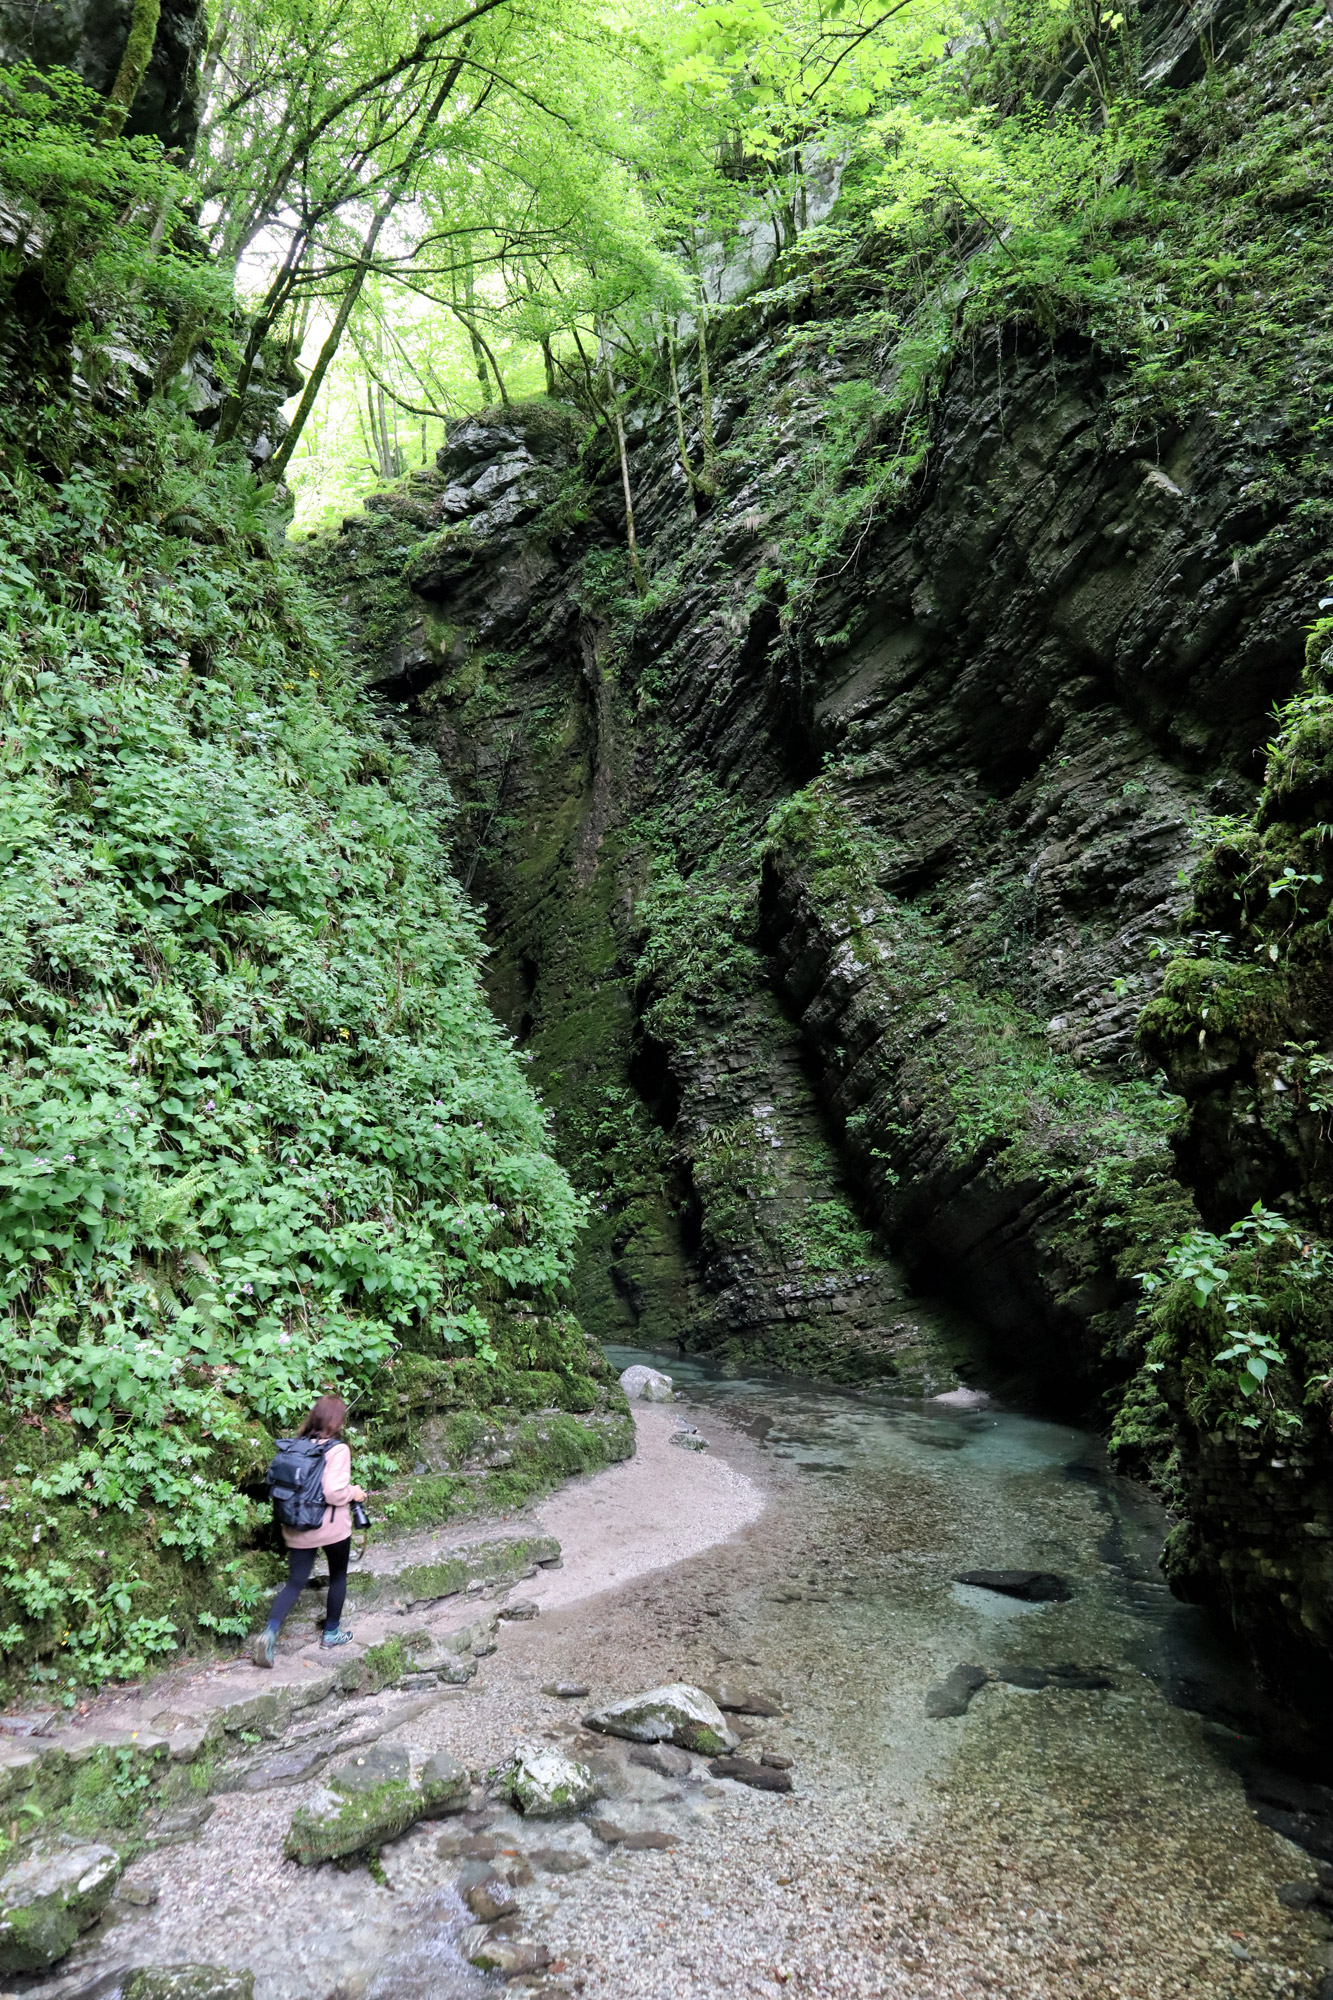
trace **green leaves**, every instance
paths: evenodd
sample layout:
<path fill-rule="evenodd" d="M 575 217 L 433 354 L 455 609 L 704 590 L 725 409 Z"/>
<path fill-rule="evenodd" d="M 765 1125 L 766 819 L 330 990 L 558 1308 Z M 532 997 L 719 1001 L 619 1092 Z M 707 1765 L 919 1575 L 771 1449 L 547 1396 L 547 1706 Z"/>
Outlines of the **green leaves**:
<path fill-rule="evenodd" d="M 324 615 L 281 556 L 256 558 L 239 500 L 246 475 L 218 464 L 187 422 L 159 403 L 114 434 L 145 472 L 139 503 L 113 502 L 90 441 L 84 471 L 57 484 L 0 471 L 0 672 L 9 691 L 0 807 L 0 1378 L 11 1416 L 0 1469 L 16 1480 L 19 1437 L 34 1469 L 0 1517 L 0 1623 L 18 1622 L 56 1648 L 66 1678 L 134 1671 L 178 1641 L 161 1577 L 224 1556 L 251 1532 L 257 1512 L 240 1484 L 256 1477 L 271 1442 L 328 1383 L 374 1398 L 403 1342 L 497 1360 L 488 1318 L 512 1296 L 540 1301 L 563 1287 L 582 1208 L 547 1149 L 545 1120 L 481 993 L 479 923 L 448 874 L 440 836 L 451 802 L 429 764 L 382 729 L 345 669 Z M 164 547 L 156 516 L 185 509 L 200 535 Z M 227 1631 L 228 1599 L 215 1591 L 207 1614 Z M 133 1570 L 156 1576 L 149 1617 Z"/>

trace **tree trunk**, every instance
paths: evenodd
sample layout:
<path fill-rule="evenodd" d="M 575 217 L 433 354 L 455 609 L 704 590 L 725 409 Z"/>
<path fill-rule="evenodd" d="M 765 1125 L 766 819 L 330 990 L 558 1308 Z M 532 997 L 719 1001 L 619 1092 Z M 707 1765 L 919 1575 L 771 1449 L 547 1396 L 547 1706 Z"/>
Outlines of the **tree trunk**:
<path fill-rule="evenodd" d="M 609 347 L 604 350 L 605 371 L 611 412 L 617 440 L 625 509 L 627 540 L 631 566 L 637 592 L 641 598 L 645 592 L 645 584 L 638 554 L 624 431 L 611 364 Z"/>
<path fill-rule="evenodd" d="M 120 137 L 152 57 L 160 15 L 160 0 L 135 0 L 126 45 L 96 135 L 100 142 Z"/>
<path fill-rule="evenodd" d="M 260 473 L 261 480 L 275 483 L 282 478 L 320 388 L 339 347 L 342 336 L 365 281 L 379 236 L 396 202 L 396 197 L 376 211 L 364 240 L 359 259 L 330 330 L 304 388 L 300 403 L 279 449 Z"/>
<path fill-rule="evenodd" d="M 475 326 L 475 293 L 473 268 L 469 257 L 464 276 L 464 288 L 467 316 L 464 322 L 469 334 L 478 377 L 485 400 L 490 401 L 490 384 L 486 361 L 486 348 Z"/>
<path fill-rule="evenodd" d="M 668 325 L 666 339 L 678 445 L 679 459 L 685 479 L 687 492 L 693 497 L 697 485 L 696 476 L 689 460 L 686 444 L 673 329 Z"/>
<path fill-rule="evenodd" d="M 710 498 L 716 494 L 717 484 L 712 402 L 706 338 L 706 318 L 707 306 L 701 288 L 698 325 L 698 354 L 699 360 L 703 472 L 697 483 L 700 491 Z"/>

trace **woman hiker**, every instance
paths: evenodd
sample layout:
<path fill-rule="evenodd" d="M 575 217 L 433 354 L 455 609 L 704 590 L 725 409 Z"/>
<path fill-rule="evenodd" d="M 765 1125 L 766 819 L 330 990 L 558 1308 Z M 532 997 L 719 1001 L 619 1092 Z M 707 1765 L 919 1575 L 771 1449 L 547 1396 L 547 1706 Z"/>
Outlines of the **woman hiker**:
<path fill-rule="evenodd" d="M 350 1503 L 366 1500 L 364 1489 L 351 1483 L 351 1451 L 339 1436 L 348 1415 L 345 1401 L 334 1393 L 318 1398 L 291 1445 L 281 1448 L 270 1474 L 282 1466 L 285 1451 L 298 1460 L 317 1461 L 309 1466 L 313 1478 L 322 1459 L 322 1508 L 288 1506 L 271 1475 L 270 1481 L 289 1558 L 289 1578 L 274 1600 L 266 1627 L 253 1643 L 254 1664 L 272 1668 L 278 1633 L 311 1576 L 318 1550 L 324 1549 L 330 1576 L 322 1648 L 345 1645 L 352 1635 L 339 1627 L 345 1599 L 352 1530 Z M 316 1526 L 287 1526 L 283 1513 L 323 1513 Z"/>

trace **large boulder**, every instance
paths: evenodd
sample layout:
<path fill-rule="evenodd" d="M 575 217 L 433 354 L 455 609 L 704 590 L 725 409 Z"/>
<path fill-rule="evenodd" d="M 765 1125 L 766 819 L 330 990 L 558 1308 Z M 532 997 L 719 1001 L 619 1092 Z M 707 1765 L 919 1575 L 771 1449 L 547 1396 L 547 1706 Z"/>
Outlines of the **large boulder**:
<path fill-rule="evenodd" d="M 655 1402 L 664 1402 L 672 1400 L 674 1396 L 673 1378 L 663 1372 L 642 1364 L 636 1364 L 623 1371 L 619 1378 L 619 1384 L 628 1399 Z"/>
<path fill-rule="evenodd" d="M 598 1788 L 588 1767 L 569 1758 L 555 1750 L 533 1745 L 520 1745 L 505 1781 L 512 1802 L 527 1817 L 550 1817 L 579 1812 L 598 1796 Z"/>
<path fill-rule="evenodd" d="M 94 1923 L 106 1905 L 121 1871 L 120 1856 L 111 1848 L 97 1844 L 63 1839 L 41 1842 L 0 1878 L 0 1975 L 40 1971 L 68 1954 L 80 1933 Z"/>
<path fill-rule="evenodd" d="M 439 1754 L 428 1759 L 414 1772 L 412 1754 L 402 1746 L 382 1745 L 369 1748 L 330 1773 L 326 1782 L 292 1818 L 284 1846 L 287 1857 L 307 1866 L 376 1847 L 398 1837 L 421 1818 L 462 1808 L 469 1790 L 468 1774 L 451 1758 Z"/>
<path fill-rule="evenodd" d="M 739 1738 L 730 1729 L 716 1703 L 702 1689 L 686 1684 L 670 1684 L 622 1699 L 584 1717 L 586 1727 L 639 1742 L 670 1742 L 706 1755 L 717 1756 L 736 1749 Z"/>

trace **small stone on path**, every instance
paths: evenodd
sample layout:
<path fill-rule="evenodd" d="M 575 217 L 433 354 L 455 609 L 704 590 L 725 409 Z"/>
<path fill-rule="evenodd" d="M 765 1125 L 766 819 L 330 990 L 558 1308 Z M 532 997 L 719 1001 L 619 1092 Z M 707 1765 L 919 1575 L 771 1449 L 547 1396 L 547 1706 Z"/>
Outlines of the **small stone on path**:
<path fill-rule="evenodd" d="M 589 1685 L 581 1682 L 560 1680 L 543 1684 L 541 1691 L 545 1695 L 560 1699 L 582 1699 L 590 1693 Z"/>
<path fill-rule="evenodd" d="M 672 1445 L 695 1452 L 701 1452 L 709 1449 L 707 1440 L 693 1427 L 687 1427 L 672 1434 L 668 1441 Z"/>
<path fill-rule="evenodd" d="M 520 1600 L 515 1603 L 499 1607 L 497 1615 L 502 1621 L 525 1621 L 537 1618 L 541 1607 L 533 1600 Z"/>

